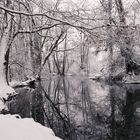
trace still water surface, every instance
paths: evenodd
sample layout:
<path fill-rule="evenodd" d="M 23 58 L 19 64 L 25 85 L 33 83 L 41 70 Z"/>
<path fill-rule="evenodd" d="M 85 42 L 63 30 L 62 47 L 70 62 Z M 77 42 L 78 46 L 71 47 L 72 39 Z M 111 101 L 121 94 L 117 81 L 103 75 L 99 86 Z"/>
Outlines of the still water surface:
<path fill-rule="evenodd" d="M 117 84 L 108 85 L 108 84 L 95 81 L 84 78 L 70 77 L 49 77 L 51 78 L 41 80 L 43 81 L 37 83 L 37 88 L 33 89 L 26 88 L 16 89 L 19 94 L 11 101 L 8 104 L 11 113 L 15 114 L 20 114 L 22 118 L 29 117 L 34 118 L 34 120 L 40 123 L 53 129 L 56 135 L 66 140 L 140 140 L 140 85 L 115 85 Z"/>

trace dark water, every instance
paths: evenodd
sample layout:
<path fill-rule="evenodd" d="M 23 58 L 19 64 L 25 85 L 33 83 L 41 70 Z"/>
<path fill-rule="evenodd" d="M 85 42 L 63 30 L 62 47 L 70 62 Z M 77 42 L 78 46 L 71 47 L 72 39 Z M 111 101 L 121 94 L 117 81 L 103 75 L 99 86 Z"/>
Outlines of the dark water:
<path fill-rule="evenodd" d="M 16 89 L 20 94 L 8 103 L 9 108 L 11 113 L 15 114 L 16 113 L 21 115 L 21 117 L 32 117 L 36 121 L 53 129 L 56 135 L 66 140 L 140 140 L 140 85 L 118 85 L 114 84 L 112 85 L 108 85 L 104 83 L 97 82 L 87 79 L 82 79 L 74 77 L 61 77 L 53 78 L 51 77 L 36 84 L 38 85 L 36 89 L 23 88 L 21 89 Z"/>

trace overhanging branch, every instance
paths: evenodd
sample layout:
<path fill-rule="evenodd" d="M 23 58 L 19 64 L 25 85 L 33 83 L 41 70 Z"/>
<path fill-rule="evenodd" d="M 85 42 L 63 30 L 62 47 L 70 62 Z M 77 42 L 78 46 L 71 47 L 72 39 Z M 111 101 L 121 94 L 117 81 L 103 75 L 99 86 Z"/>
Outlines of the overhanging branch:
<path fill-rule="evenodd" d="M 45 27 L 41 27 L 37 29 L 31 30 L 20 30 L 15 34 L 24 33 L 28 34 L 38 32 L 43 30 L 50 29 L 56 26 L 61 25 L 59 24 L 53 24 L 53 25 Z"/>
<path fill-rule="evenodd" d="M 52 20 L 55 21 L 62 23 L 63 25 L 67 25 L 72 27 L 81 29 L 82 30 L 93 30 L 99 28 L 106 27 L 106 25 L 99 26 L 97 27 L 89 28 L 82 26 L 72 24 L 63 20 L 61 20 L 57 18 L 52 17 L 46 14 L 48 12 L 40 13 L 33 14 L 21 11 L 13 10 L 5 7 L 1 5 L 0 4 L 0 9 L 7 11 L 9 13 L 17 14 L 18 15 L 33 16 L 41 16 L 42 17 L 43 16 Z"/>

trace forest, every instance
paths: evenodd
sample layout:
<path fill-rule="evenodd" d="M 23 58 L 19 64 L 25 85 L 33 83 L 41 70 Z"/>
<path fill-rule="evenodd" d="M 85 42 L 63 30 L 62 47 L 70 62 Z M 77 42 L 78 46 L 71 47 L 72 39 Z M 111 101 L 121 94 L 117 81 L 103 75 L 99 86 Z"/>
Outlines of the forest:
<path fill-rule="evenodd" d="M 34 140 L 59 140 L 58 136 L 64 140 L 135 140 L 140 139 L 140 85 L 140 14 L 140 0 L 0 0 L 0 126 L 0 139 L 7 140 Z M 38 131 L 43 132 L 46 128 L 46 134 L 41 134 L 36 136 L 24 134 L 22 128 L 19 134 L 22 135 L 19 139 L 17 126 L 22 127 L 22 121 L 28 119 L 30 126 L 35 122 L 34 127 L 30 128 L 31 133 Z M 6 132 L 8 134 L 7 121 L 13 130 L 7 138 Z M 16 126 L 12 126 L 14 122 Z"/>

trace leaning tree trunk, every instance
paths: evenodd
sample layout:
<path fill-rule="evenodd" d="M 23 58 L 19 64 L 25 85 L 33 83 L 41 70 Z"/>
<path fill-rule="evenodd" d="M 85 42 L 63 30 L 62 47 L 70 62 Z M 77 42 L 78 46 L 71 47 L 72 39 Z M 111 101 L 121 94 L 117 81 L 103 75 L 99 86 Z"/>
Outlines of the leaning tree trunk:
<path fill-rule="evenodd" d="M 1 35 L 0 44 L 0 87 L 1 85 L 0 92 L 0 97 L 7 97 L 7 96 L 6 94 L 15 92 L 14 91 L 14 89 L 9 86 L 7 80 L 6 76 L 7 77 L 6 73 L 7 75 L 7 63 L 8 63 L 6 59 L 7 59 L 7 51 L 9 51 L 8 45 L 9 33 L 9 27 L 7 27 L 3 33 L 2 37 Z"/>

